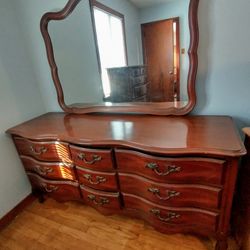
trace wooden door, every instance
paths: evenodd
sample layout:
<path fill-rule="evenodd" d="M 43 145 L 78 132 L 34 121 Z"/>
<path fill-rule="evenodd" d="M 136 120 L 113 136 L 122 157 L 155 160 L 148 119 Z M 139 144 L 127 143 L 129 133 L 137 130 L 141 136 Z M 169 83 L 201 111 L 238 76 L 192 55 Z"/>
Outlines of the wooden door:
<path fill-rule="evenodd" d="M 145 65 L 147 65 L 148 72 L 149 88 L 149 100 L 155 102 L 163 102 L 174 101 L 176 94 L 176 83 L 174 80 L 174 48 L 173 25 L 174 19 L 169 19 L 167 20 L 159 21 L 151 23 L 142 24 L 142 37 L 143 41 L 144 61 Z"/>

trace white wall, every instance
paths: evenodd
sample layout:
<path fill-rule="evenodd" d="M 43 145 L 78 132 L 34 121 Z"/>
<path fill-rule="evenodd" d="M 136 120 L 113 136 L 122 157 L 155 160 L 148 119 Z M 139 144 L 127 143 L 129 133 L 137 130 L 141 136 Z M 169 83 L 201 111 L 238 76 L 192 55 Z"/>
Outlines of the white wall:
<path fill-rule="evenodd" d="M 250 48 L 249 44 L 250 40 L 250 31 L 249 27 L 250 21 L 250 0 L 200 0 L 199 15 L 200 36 L 199 55 L 199 67 L 196 87 L 197 91 L 198 101 L 193 114 L 209 114 L 228 115 L 233 116 L 236 120 L 239 128 L 246 126 L 250 126 Z"/>
<path fill-rule="evenodd" d="M 11 138 L 4 133 L 7 129 L 24 121 L 39 115 L 45 112 L 45 106 L 42 100 L 40 89 L 38 88 L 36 76 L 34 73 L 33 66 L 28 56 L 28 48 L 19 25 L 19 20 L 15 17 L 19 14 L 13 1 L 6 0 L 2 0 L 0 4 L 0 163 L 0 218 L 4 215 L 30 193 L 31 189 L 30 185 L 27 179 Z"/>
<path fill-rule="evenodd" d="M 141 24 L 155 21 L 167 19 L 175 17 L 179 17 L 180 27 L 180 48 L 184 48 L 186 52 L 180 55 L 180 100 L 184 101 L 188 101 L 187 88 L 187 79 L 189 68 L 189 64 L 188 51 L 190 43 L 190 36 L 189 31 L 188 18 L 189 0 L 177 0 L 179 1 L 174 1 L 156 5 L 152 7 L 148 7 L 140 9 L 139 16 L 140 14 L 140 22 Z"/>

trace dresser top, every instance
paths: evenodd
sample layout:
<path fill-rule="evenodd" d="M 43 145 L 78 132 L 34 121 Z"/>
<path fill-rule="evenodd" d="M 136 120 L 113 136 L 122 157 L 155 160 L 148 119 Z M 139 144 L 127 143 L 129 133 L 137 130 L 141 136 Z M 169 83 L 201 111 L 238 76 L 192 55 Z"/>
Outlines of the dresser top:
<path fill-rule="evenodd" d="M 106 146 L 129 147 L 140 150 L 154 153 L 175 155 L 184 154 L 193 154 L 223 156 L 239 157 L 247 153 L 231 118 L 224 116 L 197 116 L 167 117 L 144 115 L 104 115 L 102 114 L 76 115 L 61 113 L 48 113 L 39 117 L 12 128 L 7 131 L 8 133 L 34 140 L 56 140 L 74 143 L 76 144 L 90 146 Z"/>

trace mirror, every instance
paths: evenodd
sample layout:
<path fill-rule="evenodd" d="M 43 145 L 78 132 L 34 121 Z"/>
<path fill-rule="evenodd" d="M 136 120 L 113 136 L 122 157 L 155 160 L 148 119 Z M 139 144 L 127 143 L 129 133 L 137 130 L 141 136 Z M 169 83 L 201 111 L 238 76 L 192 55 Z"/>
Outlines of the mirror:
<path fill-rule="evenodd" d="M 41 21 L 41 29 L 44 38 L 53 79 L 57 90 L 59 104 L 64 111 L 72 113 L 105 112 L 130 112 L 165 115 L 170 114 L 182 115 L 191 111 L 195 104 L 195 82 L 197 67 L 198 28 L 197 19 L 198 0 L 94 0 L 69 0 L 64 9 L 58 12 L 45 13 Z"/>

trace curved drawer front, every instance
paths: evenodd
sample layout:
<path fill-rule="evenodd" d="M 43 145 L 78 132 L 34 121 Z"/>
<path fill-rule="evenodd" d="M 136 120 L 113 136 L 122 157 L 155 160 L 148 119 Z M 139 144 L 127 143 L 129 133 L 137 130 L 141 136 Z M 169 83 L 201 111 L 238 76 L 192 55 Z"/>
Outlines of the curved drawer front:
<path fill-rule="evenodd" d="M 80 167 L 77 166 L 76 169 L 80 184 L 84 184 L 86 186 L 91 187 L 95 189 L 99 189 L 105 191 L 117 191 L 118 187 L 117 188 L 116 174 L 114 173 L 104 172 L 100 172 L 94 171 Z"/>
<path fill-rule="evenodd" d="M 75 165 L 95 170 L 104 171 L 108 171 L 113 170 L 113 165 L 111 155 L 111 150 L 107 150 L 89 149 L 70 145 L 70 149 L 73 161 Z"/>
<path fill-rule="evenodd" d="M 52 141 L 54 142 L 38 142 L 22 138 L 16 137 L 14 139 L 15 144 L 20 155 L 26 155 L 31 156 L 39 160 L 43 161 L 64 162 L 71 162 L 69 150 L 68 145 L 67 143 Z"/>
<path fill-rule="evenodd" d="M 49 163 L 38 161 L 30 157 L 21 155 L 20 157 L 23 163 L 25 170 L 30 172 L 34 172 L 38 174 L 43 177 L 45 177 L 51 179 L 63 179 L 75 181 L 76 179 L 73 168 L 73 165 L 72 165 L 68 163 Z"/>
<path fill-rule="evenodd" d="M 166 206 L 171 206 L 194 207 L 208 209 L 210 208 L 215 209 L 219 208 L 220 197 L 221 189 L 217 188 L 198 185 L 185 184 L 160 184 L 138 176 L 128 174 L 124 174 L 120 173 L 119 177 L 121 192 L 133 194 L 144 198 L 158 204 Z"/>
<path fill-rule="evenodd" d="M 89 205 L 93 207 L 102 213 L 107 214 L 111 214 L 119 212 L 120 208 L 121 208 L 119 196 L 119 193 L 113 193 L 97 191 L 93 189 L 87 187 L 83 185 L 80 186 L 80 187 L 84 202 L 84 203 Z"/>
<path fill-rule="evenodd" d="M 69 181 L 57 181 L 47 180 L 33 173 L 27 172 L 28 177 L 31 183 L 33 188 L 37 189 L 37 188 L 53 197 L 54 198 L 59 201 L 82 200 L 81 199 L 79 185 L 77 182 Z"/>
<path fill-rule="evenodd" d="M 116 157 L 119 171 L 121 172 L 134 174 L 143 176 L 151 179 L 155 181 L 164 182 L 168 181 L 171 182 L 210 184 L 221 185 L 223 178 L 223 168 L 226 162 L 222 160 L 213 159 L 207 158 L 174 158 L 156 157 L 148 155 L 134 151 L 126 150 L 116 150 Z"/>
<path fill-rule="evenodd" d="M 163 230 L 160 231 L 164 231 L 164 227 L 170 226 L 178 226 L 179 230 L 190 229 L 199 229 L 214 232 L 216 231 L 218 217 L 218 213 L 210 212 L 205 210 L 190 208 L 181 208 L 165 207 L 155 204 L 144 199 L 130 194 L 122 193 L 126 210 L 133 210 L 143 214 L 142 217 L 155 227 Z"/>

